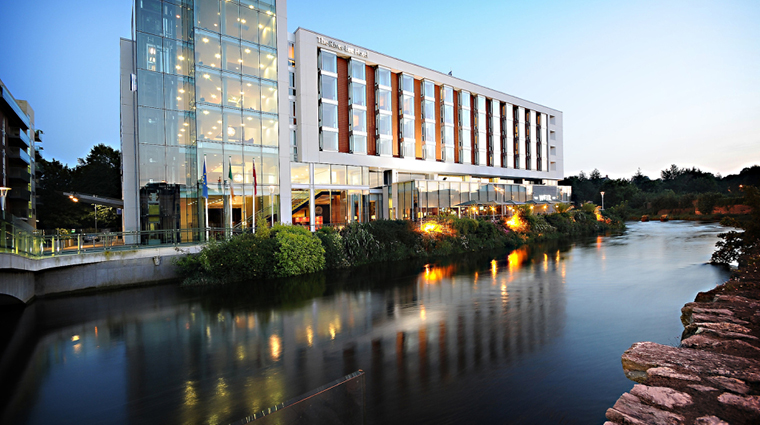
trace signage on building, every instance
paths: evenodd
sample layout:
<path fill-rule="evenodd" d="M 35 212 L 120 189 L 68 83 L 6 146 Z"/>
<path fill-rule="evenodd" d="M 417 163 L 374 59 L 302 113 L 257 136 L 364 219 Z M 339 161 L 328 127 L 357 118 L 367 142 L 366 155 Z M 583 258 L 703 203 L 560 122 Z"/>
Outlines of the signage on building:
<path fill-rule="evenodd" d="M 368 56 L 368 52 L 354 47 L 343 44 L 338 43 L 327 39 L 321 36 L 317 36 L 317 42 L 320 44 L 342 51 L 352 55 L 355 55 L 360 57 L 367 58 Z"/>

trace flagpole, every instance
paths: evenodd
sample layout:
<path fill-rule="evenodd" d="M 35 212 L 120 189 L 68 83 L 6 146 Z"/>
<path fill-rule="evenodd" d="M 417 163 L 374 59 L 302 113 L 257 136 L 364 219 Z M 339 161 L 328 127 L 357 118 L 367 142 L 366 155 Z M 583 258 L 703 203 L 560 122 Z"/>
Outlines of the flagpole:
<path fill-rule="evenodd" d="M 232 236 L 233 230 L 233 209 L 232 205 L 233 199 L 233 193 L 234 193 L 232 185 L 233 185 L 233 178 L 232 171 L 231 156 L 228 156 L 229 171 L 230 185 L 229 211 L 229 220 L 230 236 Z"/>
<path fill-rule="evenodd" d="M 209 223 L 208 225 L 209 220 L 208 215 L 208 194 L 206 168 L 206 155 L 204 154 L 203 176 L 203 180 L 204 188 L 203 193 L 205 200 L 205 227 L 206 241 L 209 242 Z"/>

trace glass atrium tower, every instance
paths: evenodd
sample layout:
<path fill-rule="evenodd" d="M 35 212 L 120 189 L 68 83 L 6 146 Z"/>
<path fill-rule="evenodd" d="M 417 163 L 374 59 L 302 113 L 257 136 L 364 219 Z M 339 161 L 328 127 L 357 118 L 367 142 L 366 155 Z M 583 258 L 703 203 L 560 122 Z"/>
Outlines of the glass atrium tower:
<path fill-rule="evenodd" d="M 284 0 L 136 0 L 133 15 L 133 40 L 121 40 L 121 96 L 124 209 L 124 230 L 166 230 L 236 227 L 250 228 L 254 216 L 278 220 L 279 206 L 280 157 L 278 147 L 279 105 L 288 103 L 279 101 L 278 68 L 288 66 L 278 53 L 288 48 Z M 151 238 L 157 243 L 169 238 L 199 239 L 204 232 L 168 232 Z M 204 169 L 208 188 L 208 206 L 203 195 Z"/>

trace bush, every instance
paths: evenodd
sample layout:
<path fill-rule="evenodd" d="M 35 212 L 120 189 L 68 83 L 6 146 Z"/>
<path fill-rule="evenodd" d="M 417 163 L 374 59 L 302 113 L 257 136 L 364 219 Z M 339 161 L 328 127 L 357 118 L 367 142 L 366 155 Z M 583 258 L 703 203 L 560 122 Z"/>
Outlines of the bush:
<path fill-rule="evenodd" d="M 325 268 L 325 251 L 319 239 L 313 235 L 307 230 L 299 226 L 275 226 L 275 237 L 277 249 L 274 252 L 274 275 L 277 277 L 285 277 L 317 272 Z"/>
<path fill-rule="evenodd" d="M 342 237 L 338 231 L 331 227 L 321 227 L 316 233 L 316 235 L 320 240 L 325 251 L 325 267 L 329 269 L 337 269 L 349 267 L 351 265 L 347 257 Z"/>

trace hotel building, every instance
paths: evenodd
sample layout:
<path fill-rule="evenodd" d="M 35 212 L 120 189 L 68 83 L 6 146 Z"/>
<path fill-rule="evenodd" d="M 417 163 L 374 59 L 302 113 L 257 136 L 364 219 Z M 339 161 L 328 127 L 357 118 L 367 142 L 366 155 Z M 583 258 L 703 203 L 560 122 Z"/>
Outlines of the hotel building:
<path fill-rule="evenodd" d="M 121 105 L 125 230 L 164 230 L 252 226 L 253 217 L 311 227 L 388 218 L 417 220 L 432 214 L 471 211 L 467 206 L 502 205 L 509 202 L 569 200 L 569 189 L 556 185 L 563 177 L 562 112 L 304 29 L 288 34 L 286 0 L 135 0 L 132 40 L 121 40 Z M 208 202 L 202 195 L 207 186 Z"/>

